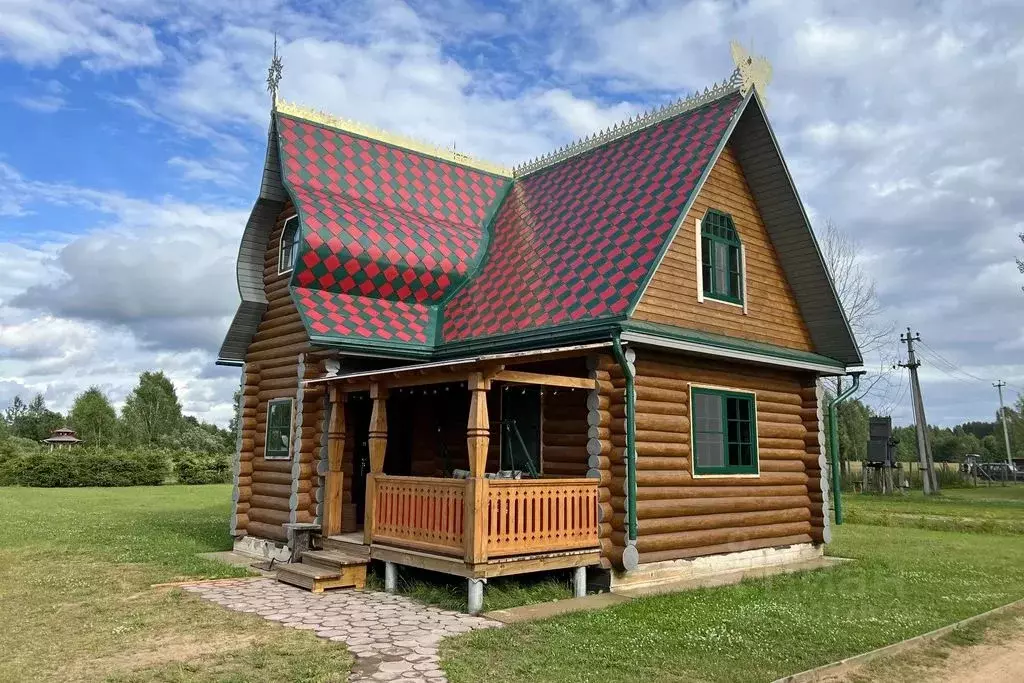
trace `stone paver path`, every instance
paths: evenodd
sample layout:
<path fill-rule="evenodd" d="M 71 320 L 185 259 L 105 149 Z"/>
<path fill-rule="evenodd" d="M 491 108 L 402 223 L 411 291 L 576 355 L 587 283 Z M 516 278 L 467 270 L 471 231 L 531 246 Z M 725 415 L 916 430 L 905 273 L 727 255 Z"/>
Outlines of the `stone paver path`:
<path fill-rule="evenodd" d="M 477 629 L 502 626 L 497 622 L 424 605 L 403 597 L 386 593 L 343 589 L 316 594 L 269 579 L 203 582 L 181 586 L 185 590 L 233 610 L 252 613 L 294 628 L 314 631 L 319 637 L 345 643 L 356 659 L 350 681 L 421 681 L 439 683 L 447 680 L 439 665 L 437 645 L 445 637 Z"/>

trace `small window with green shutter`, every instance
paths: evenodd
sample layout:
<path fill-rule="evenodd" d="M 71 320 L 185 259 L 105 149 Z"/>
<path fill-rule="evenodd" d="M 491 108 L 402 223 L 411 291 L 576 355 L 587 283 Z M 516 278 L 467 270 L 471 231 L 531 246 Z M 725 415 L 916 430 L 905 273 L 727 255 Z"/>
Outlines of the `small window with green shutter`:
<path fill-rule="evenodd" d="M 292 427 L 292 398 L 271 400 L 268 406 L 265 452 L 265 459 L 289 459 Z"/>
<path fill-rule="evenodd" d="M 705 297 L 739 304 L 743 304 L 743 270 L 741 244 L 731 215 L 710 208 L 701 221 L 701 257 L 703 292 Z"/>
<path fill-rule="evenodd" d="M 758 474 L 758 464 L 755 399 L 753 394 L 725 390 L 691 387 L 691 450 L 693 457 L 693 473 L 698 475 L 717 474 Z"/>

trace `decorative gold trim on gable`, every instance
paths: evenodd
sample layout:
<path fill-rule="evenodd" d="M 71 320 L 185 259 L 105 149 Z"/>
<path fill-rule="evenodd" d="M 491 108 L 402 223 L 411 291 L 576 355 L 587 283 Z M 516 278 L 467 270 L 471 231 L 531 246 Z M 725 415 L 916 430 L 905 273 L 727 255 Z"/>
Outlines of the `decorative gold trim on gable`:
<path fill-rule="evenodd" d="M 475 158 L 466 154 L 398 134 L 392 133 L 376 127 L 336 116 L 279 99 L 276 106 L 276 112 L 315 123 L 343 130 L 367 138 L 439 158 L 490 173 L 511 178 L 513 171 L 503 166 Z"/>

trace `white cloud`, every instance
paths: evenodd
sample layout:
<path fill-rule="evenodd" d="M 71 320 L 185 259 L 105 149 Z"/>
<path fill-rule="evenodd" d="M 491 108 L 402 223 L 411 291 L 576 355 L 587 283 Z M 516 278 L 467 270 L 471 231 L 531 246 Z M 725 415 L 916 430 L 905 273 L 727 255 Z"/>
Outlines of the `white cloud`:
<path fill-rule="evenodd" d="M 233 261 L 254 172 L 262 159 L 269 105 L 264 82 L 274 29 L 278 29 L 285 66 L 282 94 L 288 99 L 510 164 L 535 156 L 651 105 L 729 76 L 728 39 L 737 38 L 774 62 L 769 113 L 799 188 L 816 221 L 832 218 L 863 244 L 890 318 L 915 327 L 942 353 L 983 373 L 1012 375 L 1024 338 L 1021 281 L 1011 258 L 1024 250 L 1015 238 L 1024 222 L 1024 163 L 1015 152 L 1024 146 L 1024 131 L 1015 125 L 1024 75 L 1024 41 L 1012 30 L 1024 21 L 1020 5 L 956 2 L 917 3 L 754 0 L 744 3 L 602 0 L 520 3 L 513 13 L 479 9 L 466 0 L 311 5 L 270 0 L 189 0 L 163 5 L 134 0 L 59 4 L 53 0 L 1 0 L 0 55 L 34 67 L 76 62 L 90 70 L 131 68 L 139 86 L 107 94 L 155 129 L 208 147 L 176 147 L 162 156 L 189 200 L 132 198 L 83 186 L 27 180 L 0 160 L 0 215 L 23 221 L 42 205 L 73 206 L 101 215 L 88 234 L 68 238 L 47 225 L 0 246 L 0 268 L 12 276 L 0 285 L 0 303 L 20 295 L 22 310 L 13 324 L 49 317 L 126 336 L 124 357 L 167 363 L 186 381 L 195 410 L 224 411 L 231 393 L 223 381 L 199 376 L 234 302 Z M 930 414 L 990 416 L 991 388 L 943 382 L 926 376 L 926 399 L 947 407 Z M 8 96 L 38 110 L 66 106 L 66 94 L 37 89 Z M 217 186 L 240 209 L 221 209 L 208 200 L 207 186 Z M 109 380 L 118 392 L 128 379 Z M 179 269 L 188 253 L 201 256 Z"/>
<path fill-rule="evenodd" d="M 168 159 L 168 165 L 180 172 L 184 180 L 200 183 L 209 183 L 224 187 L 234 187 L 240 185 L 241 177 L 246 165 L 244 162 L 221 158 L 215 158 L 203 160 L 191 159 L 176 156 Z"/>
<path fill-rule="evenodd" d="M 26 65 L 51 67 L 70 57 L 78 58 L 85 67 L 95 70 L 117 69 L 132 66 L 144 66 L 158 64 L 163 57 L 151 27 L 130 18 L 120 18 L 108 10 L 110 3 L 96 4 L 80 0 L 68 3 L 51 0 L 3 0 L 0 4 L 0 53 Z"/>

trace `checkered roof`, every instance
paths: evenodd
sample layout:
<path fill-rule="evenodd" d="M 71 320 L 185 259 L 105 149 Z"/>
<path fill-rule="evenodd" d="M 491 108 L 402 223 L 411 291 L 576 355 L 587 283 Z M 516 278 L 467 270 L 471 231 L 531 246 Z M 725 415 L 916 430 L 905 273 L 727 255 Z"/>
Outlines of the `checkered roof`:
<path fill-rule="evenodd" d="M 278 113 L 282 175 L 299 212 L 303 229 L 298 259 L 292 279 L 292 294 L 311 334 L 320 338 L 418 346 L 430 350 L 446 344 L 621 317 L 654 269 L 659 256 L 743 99 L 734 93 L 528 175 L 512 180 Z"/>

